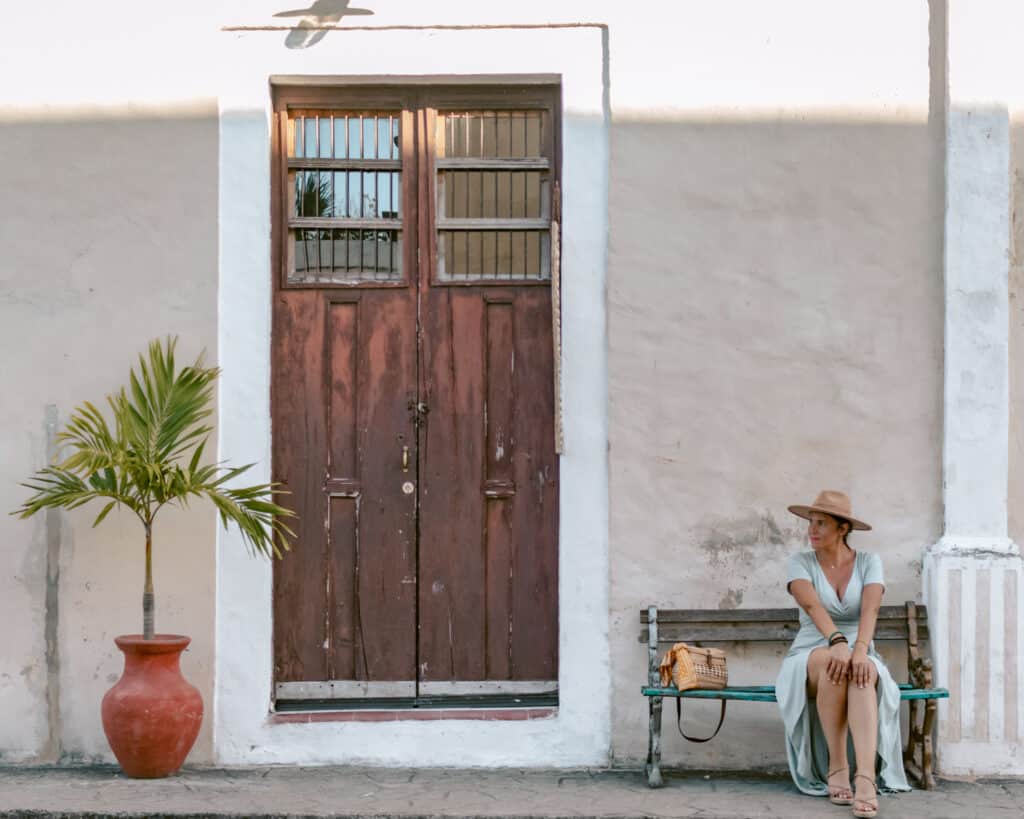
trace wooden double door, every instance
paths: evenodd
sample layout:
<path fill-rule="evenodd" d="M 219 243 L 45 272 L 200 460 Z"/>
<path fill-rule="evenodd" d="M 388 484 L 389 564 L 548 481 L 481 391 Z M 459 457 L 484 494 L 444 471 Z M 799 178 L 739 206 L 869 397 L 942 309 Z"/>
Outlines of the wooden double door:
<path fill-rule="evenodd" d="M 278 701 L 394 700 L 422 704 L 434 699 L 551 696 L 557 689 L 557 589 L 558 461 L 555 453 L 550 234 L 556 107 L 550 95 L 450 90 L 327 92 L 321 89 L 278 94 L 275 163 L 275 257 L 279 266 L 273 306 L 272 369 L 273 473 L 297 516 L 292 552 L 275 564 L 274 619 L 275 690 Z"/>

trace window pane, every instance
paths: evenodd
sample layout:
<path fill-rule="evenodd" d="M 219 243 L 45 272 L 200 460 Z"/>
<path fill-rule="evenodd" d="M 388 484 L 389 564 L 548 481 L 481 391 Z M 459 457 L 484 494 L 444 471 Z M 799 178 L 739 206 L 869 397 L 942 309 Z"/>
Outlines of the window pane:
<path fill-rule="evenodd" d="M 319 157 L 324 158 L 330 158 L 333 154 L 333 149 L 332 118 L 328 117 L 319 117 Z"/>
<path fill-rule="evenodd" d="M 333 121 L 334 140 L 333 149 L 333 158 L 342 158 L 346 157 L 347 139 L 347 117 L 339 116 L 334 116 Z"/>
<path fill-rule="evenodd" d="M 295 187 L 296 215 L 300 217 L 330 217 L 343 214 L 336 213 L 334 190 L 336 186 L 333 180 L 334 174 L 327 171 L 298 171 L 294 173 Z"/>
<path fill-rule="evenodd" d="M 290 117 L 289 124 L 291 135 L 291 155 L 298 158 L 400 159 L 400 116 L 390 113 L 326 110 Z"/>
<path fill-rule="evenodd" d="M 295 269 L 296 273 L 305 273 L 302 280 L 309 281 L 315 281 L 320 265 L 319 230 L 300 230 L 295 232 L 294 247 Z"/>
<path fill-rule="evenodd" d="M 348 117 L 348 146 L 347 158 L 361 158 L 361 132 L 360 117 L 356 116 Z"/>
<path fill-rule="evenodd" d="M 377 120 L 377 146 L 376 157 L 380 159 L 387 159 L 391 157 L 392 149 L 390 128 L 391 124 L 391 117 L 382 117 Z"/>
<path fill-rule="evenodd" d="M 361 218 L 377 218 L 377 205 L 376 174 L 372 172 L 364 172 L 362 182 L 362 198 L 361 205 L 362 209 Z"/>
<path fill-rule="evenodd" d="M 367 117 L 363 119 L 363 138 L 362 157 L 371 159 L 376 157 L 376 136 L 375 119 L 372 117 Z"/>
<path fill-rule="evenodd" d="M 304 117 L 304 131 L 305 137 L 304 156 L 309 157 L 317 157 L 317 131 L 315 118 L 311 117 Z"/>
<path fill-rule="evenodd" d="M 401 186 L 401 171 L 294 171 L 295 199 L 295 215 L 303 217 L 372 218 L 401 218 L 400 190 Z"/>
<path fill-rule="evenodd" d="M 543 156 L 543 135 L 545 111 L 470 111 L 466 112 L 452 112 L 444 114 L 444 155 L 450 157 L 470 157 L 515 158 L 538 157 Z"/>
<path fill-rule="evenodd" d="M 402 244 L 400 231 L 387 231 L 353 229 L 297 230 L 290 232 L 291 252 L 295 266 L 289 277 L 290 284 L 346 284 L 370 282 L 394 282 L 402 280 Z"/>
<path fill-rule="evenodd" d="M 348 193 L 348 214 L 349 218 L 361 218 L 363 193 L 362 184 L 362 172 L 347 172 L 346 176 L 348 181 L 347 189 Z"/>
<path fill-rule="evenodd" d="M 546 170 L 454 170 L 439 170 L 436 177 L 436 211 L 438 219 L 505 220 L 510 222 L 507 230 L 438 230 L 438 276 L 441 281 L 513 281 L 550 279 L 550 235 L 547 229 L 515 229 L 517 220 L 550 220 L 551 172 Z M 439 155 L 452 158 L 521 159 L 544 158 L 547 112 L 542 110 L 467 110 L 441 113 Z"/>
<path fill-rule="evenodd" d="M 287 195 L 290 199 L 287 217 L 330 219 L 338 221 L 326 227 L 289 229 L 287 235 L 288 270 L 287 281 L 293 284 L 341 284 L 402 281 L 402 243 L 400 231 L 346 226 L 344 219 L 401 219 L 401 172 L 392 170 L 303 168 L 289 171 Z M 400 159 L 400 113 L 326 109 L 313 111 L 303 110 L 289 116 L 291 154 L 298 158 L 391 160 Z"/>
<path fill-rule="evenodd" d="M 439 231 L 438 252 L 438 274 L 441 281 L 457 281 L 476 280 L 489 281 L 512 280 L 546 280 L 550 278 L 550 236 L 548 231 L 459 231 Z"/>
<path fill-rule="evenodd" d="M 376 175 L 376 186 L 378 201 L 378 213 L 381 218 L 397 218 L 397 212 L 393 206 L 392 197 L 392 193 L 391 174 L 387 172 L 378 172 Z"/>
<path fill-rule="evenodd" d="M 443 218 L 547 218 L 548 204 L 548 173 L 541 171 L 441 171 L 439 175 L 438 195 L 443 208 Z"/>

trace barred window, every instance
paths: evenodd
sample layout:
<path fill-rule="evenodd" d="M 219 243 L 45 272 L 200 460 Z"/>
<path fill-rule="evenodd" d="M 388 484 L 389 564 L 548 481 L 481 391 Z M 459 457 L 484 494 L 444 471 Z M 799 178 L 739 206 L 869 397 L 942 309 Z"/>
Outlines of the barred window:
<path fill-rule="evenodd" d="M 557 211 L 557 87 L 491 87 L 477 88 L 275 88 L 276 131 L 274 249 L 282 287 L 398 287 L 411 285 L 421 274 L 437 285 L 549 284 L 552 278 L 552 213 Z"/>

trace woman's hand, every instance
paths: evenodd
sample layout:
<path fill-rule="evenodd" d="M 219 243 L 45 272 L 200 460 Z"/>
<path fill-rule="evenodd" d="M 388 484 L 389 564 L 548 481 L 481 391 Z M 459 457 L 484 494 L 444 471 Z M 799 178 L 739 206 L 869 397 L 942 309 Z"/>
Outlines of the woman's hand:
<path fill-rule="evenodd" d="M 871 668 L 873 664 L 868 656 L 866 644 L 858 641 L 855 645 L 850 664 L 850 675 L 852 683 L 858 687 L 862 688 L 867 686 L 870 682 Z"/>
<path fill-rule="evenodd" d="M 849 647 L 846 642 L 839 642 L 829 647 L 829 658 L 826 667 L 826 674 L 833 684 L 838 684 L 849 675 L 851 658 Z"/>

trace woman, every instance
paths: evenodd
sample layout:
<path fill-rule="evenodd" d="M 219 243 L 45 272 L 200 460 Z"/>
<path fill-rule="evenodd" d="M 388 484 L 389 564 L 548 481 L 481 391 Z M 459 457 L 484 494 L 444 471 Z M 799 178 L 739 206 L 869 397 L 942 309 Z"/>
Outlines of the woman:
<path fill-rule="evenodd" d="M 854 817 L 876 817 L 878 788 L 909 790 L 902 764 L 899 718 L 900 691 L 872 643 L 884 588 L 882 566 L 878 555 L 854 551 L 847 542 L 850 530 L 871 530 L 869 525 L 853 517 L 849 499 L 843 492 L 824 490 L 811 506 L 790 506 L 788 511 L 808 521 L 808 537 L 813 550 L 792 556 L 788 564 L 787 588 L 800 607 L 800 629 L 782 665 L 775 689 L 786 728 L 788 764 L 796 786 L 804 793 L 828 796 L 835 805 L 853 805 Z M 856 772 L 851 779 L 847 737 L 852 736 Z M 876 769 L 881 781 L 876 785 Z"/>

